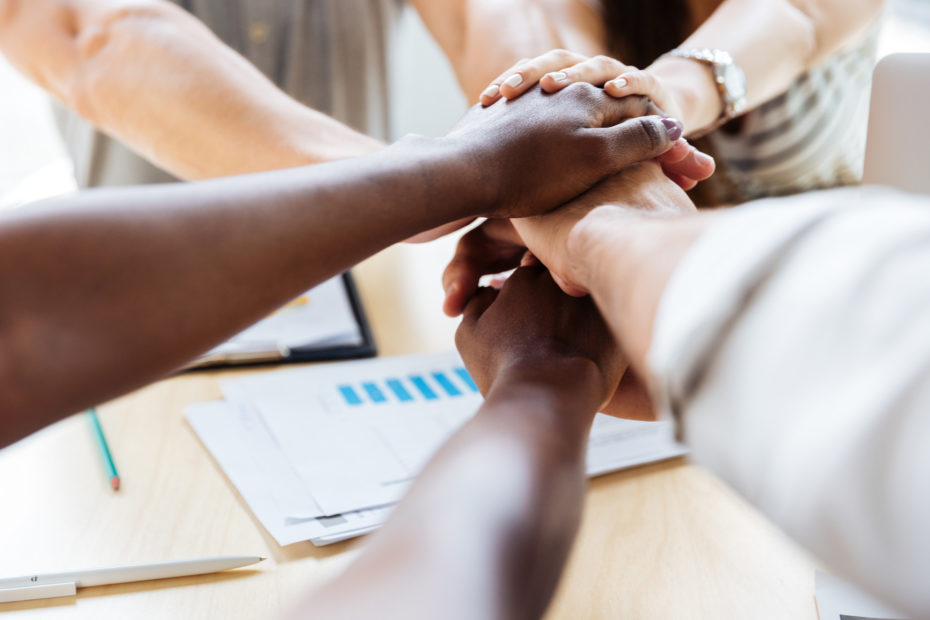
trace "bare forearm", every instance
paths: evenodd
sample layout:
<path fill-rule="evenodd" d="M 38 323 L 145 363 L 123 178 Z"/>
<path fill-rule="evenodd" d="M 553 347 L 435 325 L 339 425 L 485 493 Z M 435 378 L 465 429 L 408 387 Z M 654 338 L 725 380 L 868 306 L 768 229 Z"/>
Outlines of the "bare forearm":
<path fill-rule="evenodd" d="M 683 256 L 701 233 L 714 220 L 715 214 L 698 214 L 673 218 L 651 218 L 616 207 L 599 207 L 570 236 L 568 250 L 575 277 L 584 288 L 589 290 L 630 364 L 642 377 L 646 376 L 646 359 L 651 342 L 655 318 L 665 287 Z"/>
<path fill-rule="evenodd" d="M 725 0 L 681 46 L 685 48 L 713 48 L 727 50 L 747 75 L 747 107 L 751 109 L 784 92 L 799 76 L 837 51 L 861 34 L 878 18 L 884 3 L 880 0 L 857 0 L 851 3 L 840 0 Z M 720 100 L 709 69 L 694 61 L 668 58 L 654 64 L 648 69 L 679 94 L 686 132 L 698 131 L 714 122 L 721 112 Z"/>
<path fill-rule="evenodd" d="M 89 192 L 6 216 L 0 228 L 0 286 L 4 292 L 0 313 L 0 411 L 5 416 L 1 446 L 65 415 L 158 378 L 248 325 L 294 296 L 394 242 L 480 207 L 481 201 L 459 183 L 470 183 L 455 154 L 446 153 L 439 143 L 422 139 L 413 145 L 401 144 L 365 159 L 196 184 Z M 442 190 L 435 184 L 436 177 L 444 179 Z"/>
<path fill-rule="evenodd" d="M 441 2 L 434 0 L 411 0 L 452 63 L 461 86 L 470 102 L 477 101 L 479 95 L 498 74 L 522 58 L 531 58 L 554 48 L 564 48 L 590 55 L 604 52 L 603 26 L 597 11 L 587 2 L 576 0 L 448 0 Z"/>
<path fill-rule="evenodd" d="M 463 618 L 538 618 L 549 602 L 577 529 L 583 501 L 585 443 L 597 404 L 591 397 L 602 390 L 595 373 L 572 368 L 565 372 L 550 370 L 529 378 L 524 372 L 501 373 L 481 410 L 434 457 L 386 525 L 347 572 L 307 602 L 305 616 L 335 618 Z"/>
<path fill-rule="evenodd" d="M 195 179 L 282 168 L 348 157 L 378 149 L 380 143 L 304 106 L 284 94 L 247 61 L 226 46 L 195 18 L 170 4 L 156 1 L 130 4 L 116 0 L 92 2 L 73 0 L 42 9 L 43 1 L 19 10 L 0 31 L 0 47 L 24 72 L 94 124 L 128 143 L 143 155 L 182 178 Z"/>

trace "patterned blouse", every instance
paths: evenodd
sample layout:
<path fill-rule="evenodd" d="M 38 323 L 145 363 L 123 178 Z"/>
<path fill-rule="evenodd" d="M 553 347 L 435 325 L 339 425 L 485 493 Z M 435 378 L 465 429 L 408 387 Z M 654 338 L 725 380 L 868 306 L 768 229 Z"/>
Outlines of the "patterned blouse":
<path fill-rule="evenodd" d="M 786 92 L 709 135 L 708 139 L 717 156 L 718 172 L 711 180 L 718 202 L 731 204 L 762 197 L 784 195 L 806 191 L 855 184 L 861 180 L 864 157 L 871 78 L 875 63 L 878 32 L 876 27 L 869 35 L 848 50 L 837 54 L 797 79 Z"/>

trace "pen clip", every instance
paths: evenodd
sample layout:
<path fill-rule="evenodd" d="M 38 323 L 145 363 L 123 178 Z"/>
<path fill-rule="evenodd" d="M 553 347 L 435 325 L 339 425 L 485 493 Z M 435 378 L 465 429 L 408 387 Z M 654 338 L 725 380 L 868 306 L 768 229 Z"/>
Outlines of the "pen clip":
<path fill-rule="evenodd" d="M 0 603 L 35 600 L 71 596 L 76 595 L 76 582 L 67 582 L 63 583 L 47 584 L 12 588 L 0 589 Z"/>

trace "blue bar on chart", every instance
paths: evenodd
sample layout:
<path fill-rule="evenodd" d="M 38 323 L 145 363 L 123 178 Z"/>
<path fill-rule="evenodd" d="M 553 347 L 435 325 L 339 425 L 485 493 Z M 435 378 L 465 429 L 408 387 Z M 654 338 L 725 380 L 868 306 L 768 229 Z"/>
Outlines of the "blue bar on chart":
<path fill-rule="evenodd" d="M 410 380 L 423 396 L 426 400 L 436 400 L 438 397 L 436 393 L 431 389 L 422 376 L 416 375 L 410 376 Z"/>
<path fill-rule="evenodd" d="M 474 392 L 479 392 L 478 388 L 469 374 L 465 368 L 460 367 L 455 369 L 455 371 L 459 378 Z"/>
<path fill-rule="evenodd" d="M 455 397 L 463 395 L 462 393 L 443 372 L 433 372 L 432 377 L 449 396 Z"/>
<path fill-rule="evenodd" d="M 361 405 L 363 401 L 352 387 L 347 385 L 341 385 L 337 387 L 348 405 L 353 406 Z"/>
<path fill-rule="evenodd" d="M 387 402 L 387 398 L 380 390 L 374 382 L 367 382 L 362 384 L 362 385 L 372 402 L 377 403 L 383 403 Z"/>
<path fill-rule="evenodd" d="M 413 397 L 397 378 L 387 379 L 386 384 L 401 402 L 405 402 L 414 401 Z"/>

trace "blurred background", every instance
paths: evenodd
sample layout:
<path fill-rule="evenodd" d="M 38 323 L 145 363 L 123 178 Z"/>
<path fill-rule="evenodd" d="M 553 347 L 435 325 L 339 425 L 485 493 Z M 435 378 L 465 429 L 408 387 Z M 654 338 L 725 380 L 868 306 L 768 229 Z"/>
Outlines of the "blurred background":
<path fill-rule="evenodd" d="M 70 164 L 58 139 L 46 95 L 23 78 L 0 57 L 0 209 L 9 208 L 49 196 L 73 191 L 75 186 Z M 394 138 L 410 133 L 440 135 L 446 132 L 465 110 L 466 102 L 458 87 L 449 65 L 413 10 L 408 8 L 403 15 L 392 62 L 392 122 Z M 879 46 L 880 56 L 896 52 L 930 52 L 930 0 L 890 0 Z M 431 95 L 427 98 L 417 96 L 418 87 L 425 79 L 431 83 Z"/>

